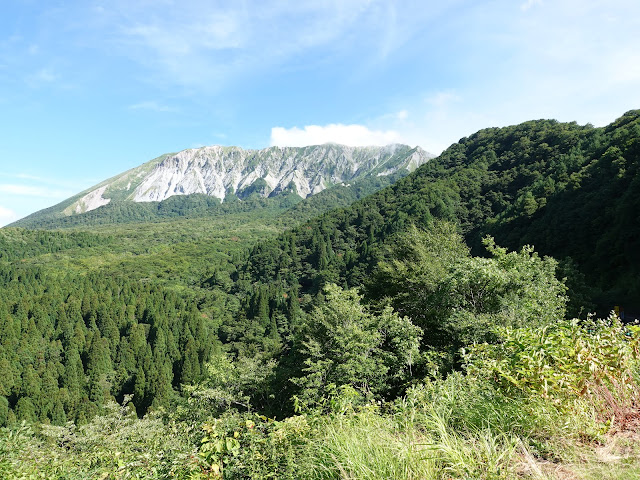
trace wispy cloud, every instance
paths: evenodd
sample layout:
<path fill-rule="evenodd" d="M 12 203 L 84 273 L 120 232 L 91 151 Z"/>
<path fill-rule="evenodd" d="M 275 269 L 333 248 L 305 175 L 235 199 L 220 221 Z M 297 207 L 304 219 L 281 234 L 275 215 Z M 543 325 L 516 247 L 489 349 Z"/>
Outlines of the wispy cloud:
<path fill-rule="evenodd" d="M 51 84 L 58 81 L 62 77 L 50 68 L 42 68 L 36 72 L 31 74 L 27 76 L 26 80 L 27 84 L 33 87 L 41 86 L 47 84 Z"/>
<path fill-rule="evenodd" d="M 242 12 L 238 10 L 229 10 L 225 12 L 211 12 L 180 19 L 177 23 L 172 23 L 170 18 L 152 23 L 140 23 L 130 27 L 123 28 L 122 33 L 130 38 L 132 42 L 155 50 L 161 56 L 188 55 L 202 49 L 207 50 L 217 50 L 234 49 L 243 46 L 244 42 L 240 18 Z"/>
<path fill-rule="evenodd" d="M 109 44 L 118 55 L 124 55 L 155 73 L 147 80 L 202 89 L 216 89 L 251 72 L 260 72 L 272 67 L 292 62 L 292 68 L 299 68 L 296 60 L 301 53 L 315 54 L 319 62 L 328 55 L 339 56 L 349 51 L 368 52 L 358 57 L 363 66 L 375 59 L 384 60 L 400 47 L 422 26 L 417 18 L 407 18 L 392 0 L 345 0 L 338 2 L 285 0 L 274 2 L 245 2 L 224 1 L 212 3 L 196 0 L 187 2 L 159 2 L 157 6 L 147 3 L 116 1 L 116 7 L 92 9 L 88 20 L 93 28 L 108 32 Z"/>
<path fill-rule="evenodd" d="M 435 154 L 461 139 L 482 128 L 507 125 L 535 118 L 555 118 L 559 120 L 604 125 L 625 111 L 640 106 L 640 91 L 636 88 L 640 81 L 640 37 L 635 32 L 640 31 L 640 16 L 624 14 L 639 9 L 631 0 L 546 2 L 541 0 L 527 0 L 498 9 L 474 8 L 461 9 L 453 22 L 460 22 L 455 28 L 464 28 L 445 51 L 457 60 L 447 65 L 451 80 L 434 86 L 425 81 L 425 90 L 394 102 L 391 112 L 357 123 L 368 132 L 382 133 L 369 143 L 396 141 L 413 145 L 418 144 Z M 272 128 L 271 144 L 305 144 L 332 141 L 347 143 L 348 131 L 344 130 L 332 138 L 328 135 L 331 125 L 287 128 Z"/>
<path fill-rule="evenodd" d="M 1 206 L 0 207 L 0 227 L 1 227 L 10 223 L 18 219 L 19 218 L 17 214 L 12 210 L 8 208 Z"/>
<path fill-rule="evenodd" d="M 530 9 L 536 5 L 540 5 L 542 4 L 542 0 L 526 0 L 520 7 L 522 11 L 526 11 Z"/>
<path fill-rule="evenodd" d="M 404 137 L 435 153 L 482 128 L 508 125 L 536 118 L 554 118 L 560 120 L 605 125 L 627 110 L 640 107 L 640 35 L 640 19 L 637 0 L 590 1 L 570 0 L 555 2 L 528 0 L 501 9 L 473 8 L 461 10 L 458 19 L 460 25 L 471 26 L 457 36 L 458 50 L 451 50 L 455 71 L 451 81 L 431 90 L 427 83 L 421 102 L 416 97 L 396 104 L 397 108 L 409 110 L 409 121 L 376 126 L 395 129 Z"/>
<path fill-rule="evenodd" d="M 27 180 L 30 184 L 37 183 L 44 187 L 49 188 L 52 190 L 55 188 L 60 189 L 61 186 L 65 190 L 78 188 L 78 181 L 75 181 L 50 177 L 45 177 L 38 175 L 34 175 L 30 173 L 18 172 L 20 173 L 13 173 L 4 171 L 0 171 L 0 178 L 10 178 L 23 180 Z M 91 180 L 87 180 L 81 183 L 86 183 Z"/>
<path fill-rule="evenodd" d="M 373 123 L 382 125 L 395 122 L 403 122 L 407 120 L 410 116 L 409 110 L 405 108 L 395 111 L 389 113 L 385 113 L 381 115 L 369 122 L 364 122 L 368 124 Z"/>
<path fill-rule="evenodd" d="M 52 189 L 47 187 L 29 185 L 9 184 L 0 184 L 0 193 L 22 196 L 48 198 L 57 198 L 62 199 L 71 196 L 73 193 L 69 191 Z"/>
<path fill-rule="evenodd" d="M 128 106 L 128 109 L 133 110 L 145 110 L 155 112 L 176 112 L 177 110 L 176 108 L 161 104 L 155 101 L 144 101 Z"/>
<path fill-rule="evenodd" d="M 361 146 L 384 145 L 401 142 L 401 136 L 396 132 L 391 130 L 383 131 L 371 130 L 365 126 L 353 124 L 352 125 L 334 124 L 324 125 L 326 126 L 312 125 L 306 126 L 302 129 L 295 127 L 288 129 L 281 127 L 274 127 L 271 131 L 271 146 L 302 146 L 317 145 L 327 143 L 335 143 L 352 146 Z"/>
<path fill-rule="evenodd" d="M 3 173 L 2 175 L 12 176 L 13 177 L 28 180 L 33 180 L 38 182 L 59 184 L 63 184 L 65 182 L 58 182 L 54 180 L 35 175 L 25 173 L 9 174 L 8 175 Z"/>
<path fill-rule="evenodd" d="M 462 97 L 458 94 L 452 91 L 438 91 L 427 96 L 424 102 L 430 106 L 430 107 L 440 109 L 444 108 L 454 103 L 462 102 Z"/>
<path fill-rule="evenodd" d="M 4 208 L 4 213 L 0 211 L 0 224 L 10 223 L 35 211 L 48 207 L 65 199 L 84 189 L 91 182 L 71 177 L 65 179 L 56 177 L 54 173 L 49 177 L 28 172 L 14 172 L 0 171 L 0 209 Z M 3 216 L 7 219 L 2 220 Z"/>

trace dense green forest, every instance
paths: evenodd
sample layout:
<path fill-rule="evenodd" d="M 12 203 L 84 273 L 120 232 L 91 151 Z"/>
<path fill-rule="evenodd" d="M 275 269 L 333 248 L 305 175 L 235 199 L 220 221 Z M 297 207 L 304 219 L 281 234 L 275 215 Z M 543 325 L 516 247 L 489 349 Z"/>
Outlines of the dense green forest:
<path fill-rule="evenodd" d="M 275 278 L 314 294 L 327 280 L 353 287 L 364 284 L 382 255 L 381 243 L 411 224 L 427 228 L 435 218 L 455 222 L 475 254 L 483 254 L 482 239 L 487 235 L 494 236 L 499 244 L 515 250 L 530 243 L 542 254 L 556 257 L 573 274 L 570 280 L 595 287 L 590 292 L 575 290 L 574 294 L 594 302 L 606 313 L 614 304 L 627 304 L 631 309 L 640 307 L 638 223 L 640 208 L 635 192 L 638 185 L 638 159 L 640 155 L 640 111 L 631 111 L 604 129 L 545 120 L 528 122 L 516 126 L 483 130 L 453 145 L 438 157 L 397 183 L 346 208 L 325 214 L 267 244 L 256 245 L 244 270 L 252 281 L 272 282 Z"/>
<path fill-rule="evenodd" d="M 640 207 L 635 196 L 640 158 L 640 111 L 630 111 L 605 129 L 541 119 L 510 127 L 486 129 L 460 141 L 410 175 L 380 190 L 388 180 L 372 181 L 357 188 L 335 187 L 304 201 L 292 194 L 265 200 L 257 196 L 222 204 L 199 195 L 136 206 L 116 203 L 36 229 L 5 228 L 0 231 L 0 474 L 4 478 L 431 478 L 436 479 L 581 478 L 633 478 L 639 475 L 640 330 L 608 314 L 614 304 L 633 312 L 640 297 L 638 231 Z"/>
<path fill-rule="evenodd" d="M 134 394 L 136 408 L 143 414 L 151 404 L 163 404 L 180 383 L 192 383 L 200 378 L 205 360 L 210 356 L 213 337 L 200 312 L 175 294 L 147 285 L 118 278 L 106 278 L 100 275 L 75 276 L 67 275 L 56 278 L 38 269 L 7 269 L 1 272 L 3 288 L 0 300 L 1 333 L 0 362 L 3 371 L 1 409 L 2 423 L 13 423 L 15 418 L 63 425 L 68 419 L 83 423 L 100 411 L 106 400 L 122 400 L 125 394 Z"/>

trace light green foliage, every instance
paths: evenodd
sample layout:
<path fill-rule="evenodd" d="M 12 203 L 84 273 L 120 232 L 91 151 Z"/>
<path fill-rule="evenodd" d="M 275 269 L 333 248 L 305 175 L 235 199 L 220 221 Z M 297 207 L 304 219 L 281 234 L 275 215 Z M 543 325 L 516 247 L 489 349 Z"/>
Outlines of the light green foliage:
<path fill-rule="evenodd" d="M 516 436 L 496 433 L 488 427 L 480 431 L 464 435 L 450 429 L 444 419 L 433 416 L 431 422 L 433 440 L 425 445 L 427 455 L 436 460 L 440 476 L 463 479 L 471 478 L 476 479 L 497 480 L 514 478 L 516 472 L 514 460 L 519 443 Z"/>
<path fill-rule="evenodd" d="M 407 316 L 424 330 L 424 344 L 451 352 L 467 344 L 495 339 L 495 326 L 543 325 L 563 316 L 566 301 L 564 284 L 555 278 L 556 262 L 550 258 L 540 258 L 531 247 L 524 247 L 518 252 L 508 252 L 503 248 L 497 247 L 491 238 L 485 239 L 485 245 L 492 258 L 471 257 L 462 238 L 451 224 L 437 222 L 431 230 L 423 231 L 413 227 L 405 234 L 399 236 L 388 254 L 391 258 L 380 263 L 368 290 L 372 297 L 387 297 L 397 311 Z"/>
<path fill-rule="evenodd" d="M 112 479 L 159 479 L 172 478 L 183 479 L 192 478 L 203 470 L 195 455 L 195 448 L 187 442 L 178 425 L 164 424 L 158 417 L 139 419 L 126 405 L 122 407 L 114 404 L 107 404 L 105 415 L 96 417 L 86 425 L 77 428 L 73 423 L 62 426 L 42 426 L 42 434 L 36 435 L 31 428 L 24 425 L 0 430 L 0 476 L 4 479 L 43 478 L 74 480 L 84 480 L 89 478 Z"/>
<path fill-rule="evenodd" d="M 230 409 L 252 410 L 251 399 L 258 397 L 266 391 L 268 382 L 271 378 L 276 365 L 275 359 L 265 358 L 262 354 L 257 354 L 253 357 L 240 357 L 231 362 L 228 354 L 221 352 L 213 355 L 206 367 L 205 378 L 197 384 L 185 386 L 184 390 L 189 396 L 188 400 L 190 409 L 202 415 L 207 414 L 221 413 Z"/>
<path fill-rule="evenodd" d="M 472 439 L 477 435 L 486 436 L 489 432 L 499 437 L 519 438 L 528 445 L 528 449 L 541 456 L 559 454 L 566 446 L 582 438 L 593 437 L 602 426 L 589 409 L 575 410 L 569 413 L 560 411 L 554 403 L 537 395 L 527 396 L 508 396 L 489 382 L 479 382 L 476 376 L 456 372 L 446 378 L 417 384 L 407 391 L 407 395 L 395 401 L 394 410 L 408 425 L 421 426 L 428 431 L 438 432 L 438 438 L 448 433 Z"/>
<path fill-rule="evenodd" d="M 605 321 L 590 321 L 568 320 L 550 324 L 540 328 L 532 327 L 506 328 L 501 331 L 502 342 L 492 345 L 486 344 L 471 346 L 466 357 L 468 371 L 477 376 L 479 381 L 492 381 L 508 395 L 541 396 L 552 400 L 559 405 L 571 402 L 577 397 L 599 393 L 603 387 L 613 392 L 628 395 L 637 387 L 633 375 L 639 355 L 640 337 L 638 333 L 624 327 L 614 315 Z"/>
<path fill-rule="evenodd" d="M 338 386 L 349 385 L 365 395 L 384 392 L 394 380 L 407 379 L 410 375 L 411 364 L 419 358 L 418 348 L 421 330 L 404 317 L 400 317 L 388 307 L 378 314 L 370 312 L 361 302 L 362 298 L 355 289 L 343 290 L 334 284 L 325 287 L 325 302 L 313 310 L 305 326 L 302 352 L 305 359 L 304 376 L 293 380 L 302 390 L 298 397 L 301 407 L 308 407 L 318 405 L 327 391 Z"/>
<path fill-rule="evenodd" d="M 198 454 L 203 460 L 206 466 L 206 472 L 214 478 L 218 477 L 222 478 L 224 473 L 225 467 L 224 465 L 230 463 L 230 457 L 238 455 L 240 448 L 240 443 L 238 440 L 240 433 L 236 430 L 232 436 L 227 436 L 218 431 L 215 423 L 203 425 L 203 429 L 206 434 L 201 440 L 201 445 Z"/>
<path fill-rule="evenodd" d="M 209 478 L 295 479 L 308 477 L 303 473 L 307 467 L 306 445 L 313 432 L 306 416 L 295 416 L 279 421 L 255 414 L 227 415 L 203 425 L 205 436 L 201 439 L 199 453 L 205 464 L 204 474 Z"/>
<path fill-rule="evenodd" d="M 441 479 L 437 466 L 437 461 L 429 455 L 424 445 L 430 438 L 427 433 L 413 427 L 406 429 L 392 416 L 384 416 L 369 408 L 358 411 L 352 411 L 345 414 L 322 418 L 316 427 L 319 432 L 309 445 L 310 466 L 307 478 L 320 480 L 341 479 L 385 480 L 390 479 L 404 480 L 415 479 Z"/>
<path fill-rule="evenodd" d="M 353 405 L 340 411 L 317 418 L 315 425 L 316 435 L 310 438 L 306 452 L 309 458 L 309 469 L 304 478 L 327 479 L 455 479 L 509 479 L 515 476 L 517 438 L 485 425 L 480 429 L 464 429 L 455 423 L 451 402 L 442 406 L 432 402 L 438 398 L 410 392 L 409 396 L 393 405 L 387 405 L 384 414 L 377 404 Z M 464 389 L 455 390 L 443 380 L 429 387 L 431 392 L 451 396 L 450 401 L 462 406 L 474 396 Z M 424 394 L 424 387 L 418 391 Z"/>
<path fill-rule="evenodd" d="M 507 249 L 496 246 L 493 238 L 487 237 L 484 241 L 484 245 L 491 254 L 498 267 L 505 272 L 506 280 L 499 294 L 501 303 L 500 308 L 503 313 L 511 319 L 509 323 L 513 325 L 523 324 L 531 326 L 535 324 L 544 325 L 563 317 L 567 300 L 566 294 L 566 288 L 562 281 L 556 277 L 557 262 L 551 257 L 540 258 L 531 245 L 524 246 L 520 251 L 507 253 Z"/>

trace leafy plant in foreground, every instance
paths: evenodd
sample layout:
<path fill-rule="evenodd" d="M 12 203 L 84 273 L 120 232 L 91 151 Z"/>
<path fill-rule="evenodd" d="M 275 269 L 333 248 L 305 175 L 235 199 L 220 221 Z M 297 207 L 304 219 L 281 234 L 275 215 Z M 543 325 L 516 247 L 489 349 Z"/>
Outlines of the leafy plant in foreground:
<path fill-rule="evenodd" d="M 542 396 L 562 405 L 575 398 L 596 393 L 603 386 L 614 390 L 623 385 L 623 391 L 632 391 L 637 388 L 633 374 L 636 369 L 640 351 L 640 336 L 637 330 L 626 328 L 615 315 L 604 321 L 563 320 L 538 328 L 533 327 L 505 328 L 500 330 L 501 342 L 496 344 L 482 344 L 471 346 L 466 354 L 467 370 L 481 381 L 493 381 L 501 391 L 508 395 Z"/>

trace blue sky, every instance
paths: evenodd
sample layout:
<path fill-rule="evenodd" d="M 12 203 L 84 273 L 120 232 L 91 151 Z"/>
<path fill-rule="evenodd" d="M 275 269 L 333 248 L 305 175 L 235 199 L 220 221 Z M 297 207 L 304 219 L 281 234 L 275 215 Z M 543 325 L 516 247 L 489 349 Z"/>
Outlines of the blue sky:
<path fill-rule="evenodd" d="M 636 0 L 441 0 L 229 1 L 179 0 L 1 0 L 0 13 L 0 226 L 56 203 L 107 178 L 167 152 L 214 144 L 261 148 L 273 145 L 304 145 L 331 141 L 350 144 L 410 143 L 435 153 L 481 128 L 507 125 L 541 117 L 603 126 L 630 109 L 640 108 L 640 3 Z"/>

